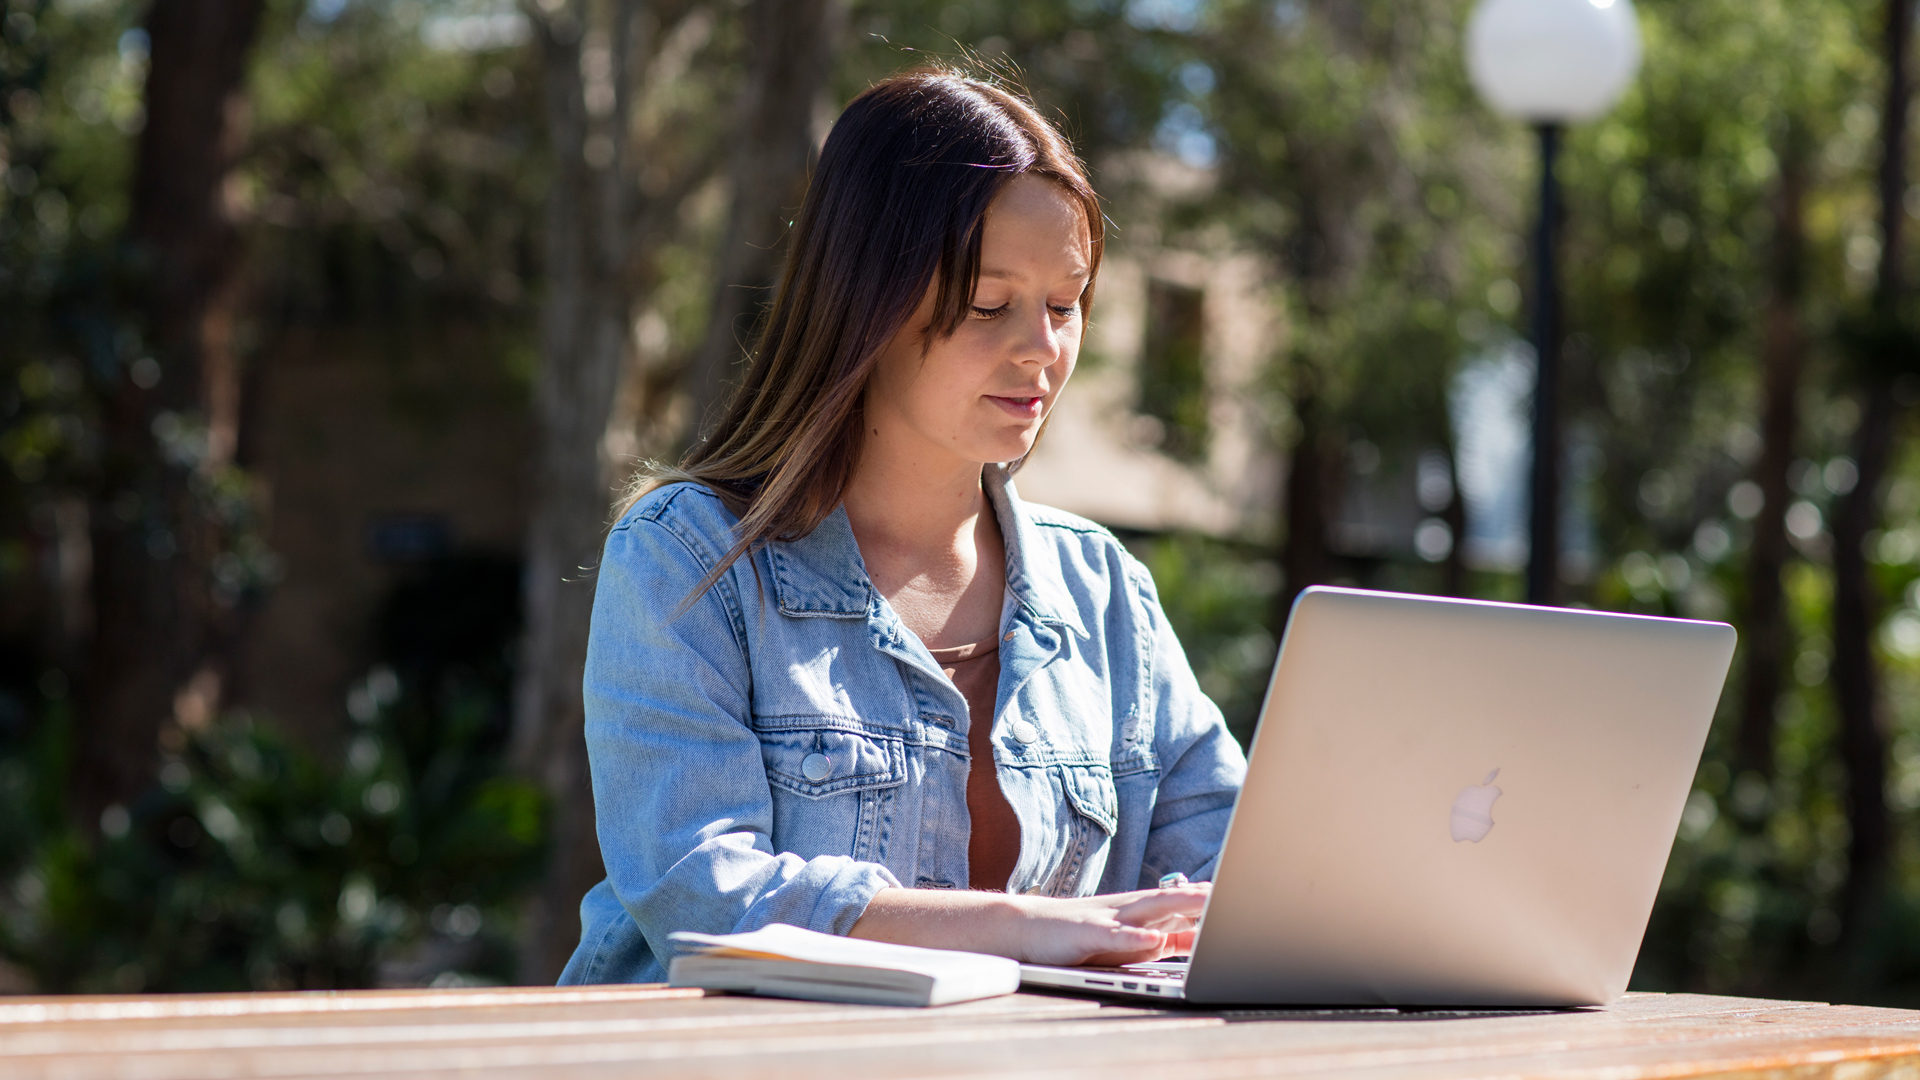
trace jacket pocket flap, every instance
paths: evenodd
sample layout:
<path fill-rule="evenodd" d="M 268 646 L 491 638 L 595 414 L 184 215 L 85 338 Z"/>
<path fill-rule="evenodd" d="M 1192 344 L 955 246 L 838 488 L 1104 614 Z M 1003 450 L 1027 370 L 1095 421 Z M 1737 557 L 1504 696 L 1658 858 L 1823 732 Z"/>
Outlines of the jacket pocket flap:
<path fill-rule="evenodd" d="M 1114 834 L 1117 828 L 1117 793 L 1111 774 L 1105 767 L 1068 767 L 1064 769 L 1063 786 L 1069 800 L 1077 812 L 1100 827 L 1108 835 Z"/>
<path fill-rule="evenodd" d="M 838 729 L 803 730 L 762 731 L 760 737 L 764 762 L 769 782 L 806 796 L 817 798 L 848 791 L 903 785 L 906 777 L 904 741 Z"/>

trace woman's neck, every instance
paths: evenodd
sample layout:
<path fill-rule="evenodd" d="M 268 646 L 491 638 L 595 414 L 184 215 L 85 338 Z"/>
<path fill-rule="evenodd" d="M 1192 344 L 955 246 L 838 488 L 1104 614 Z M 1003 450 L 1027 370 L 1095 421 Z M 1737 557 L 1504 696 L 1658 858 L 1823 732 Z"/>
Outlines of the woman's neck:
<path fill-rule="evenodd" d="M 856 534 L 863 542 L 869 537 L 888 546 L 930 551 L 955 547 L 963 538 L 969 538 L 986 501 L 978 463 L 960 463 L 936 471 L 892 455 L 864 454 L 848 483 L 843 500 Z"/>
<path fill-rule="evenodd" d="M 1004 585 L 1004 553 L 1000 532 L 982 488 L 979 463 L 939 463 L 912 460 L 904 455 L 864 453 L 846 488 L 844 506 L 872 583 L 931 649 L 968 644 L 996 634 Z"/>

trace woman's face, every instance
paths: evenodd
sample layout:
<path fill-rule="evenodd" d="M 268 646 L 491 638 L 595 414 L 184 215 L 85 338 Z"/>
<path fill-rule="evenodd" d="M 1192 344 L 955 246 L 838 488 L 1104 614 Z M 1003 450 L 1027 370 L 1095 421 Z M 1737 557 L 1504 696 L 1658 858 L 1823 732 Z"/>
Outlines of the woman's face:
<path fill-rule="evenodd" d="M 1015 178 L 992 204 L 983 224 L 980 276 L 968 315 L 950 337 L 930 335 L 934 296 L 931 289 L 907 324 L 883 350 L 867 391 L 866 412 L 870 448 L 936 461 L 949 458 L 965 464 L 1009 461 L 1025 455 L 1074 367 L 1085 324 L 1079 302 L 1091 269 L 1091 235 L 1081 208 L 1063 189 L 1045 178 L 1024 174 Z"/>

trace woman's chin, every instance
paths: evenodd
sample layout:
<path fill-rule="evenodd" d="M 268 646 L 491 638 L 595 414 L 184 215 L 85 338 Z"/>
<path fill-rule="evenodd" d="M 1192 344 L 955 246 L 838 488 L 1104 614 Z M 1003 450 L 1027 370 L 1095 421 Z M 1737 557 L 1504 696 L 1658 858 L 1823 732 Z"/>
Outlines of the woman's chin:
<path fill-rule="evenodd" d="M 991 445 L 983 448 L 983 455 L 980 459 L 984 462 L 1005 463 L 1020 459 L 1030 452 L 1035 440 L 1029 436 L 1020 438 L 995 440 Z"/>
<path fill-rule="evenodd" d="M 949 445 L 958 450 L 965 459 L 985 463 L 1007 463 L 1023 457 L 1034 447 L 1042 421 L 1036 420 L 1027 423 L 1015 424 L 1001 423 L 981 425 L 956 431 Z"/>

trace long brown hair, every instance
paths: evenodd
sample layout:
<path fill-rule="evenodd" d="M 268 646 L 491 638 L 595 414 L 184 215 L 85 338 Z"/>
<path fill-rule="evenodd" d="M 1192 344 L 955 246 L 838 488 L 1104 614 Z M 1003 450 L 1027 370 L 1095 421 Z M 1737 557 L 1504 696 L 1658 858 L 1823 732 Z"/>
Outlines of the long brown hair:
<path fill-rule="evenodd" d="M 769 540 L 795 540 L 812 532 L 839 505 L 862 445 L 864 394 L 878 355 L 918 307 L 931 286 L 936 292 L 930 335 L 949 336 L 967 316 L 978 277 L 984 217 L 997 195 L 1019 174 L 1051 179 L 1083 208 L 1092 241 L 1090 276 L 1079 301 L 1083 318 L 1090 305 L 1104 240 L 1099 202 L 1068 142 L 1026 98 L 1003 87 L 947 69 L 928 68 L 897 75 L 869 88 L 845 108 L 826 141 L 796 225 L 779 289 L 745 376 L 714 430 L 675 467 L 646 468 L 619 503 L 622 514 L 654 487 L 677 481 L 697 481 L 714 491 L 740 519 L 734 545 L 692 592 L 699 596 L 739 557 Z"/>

